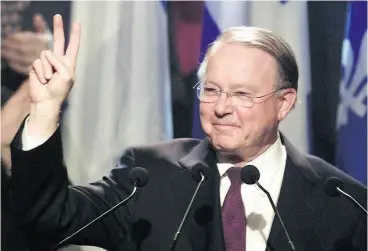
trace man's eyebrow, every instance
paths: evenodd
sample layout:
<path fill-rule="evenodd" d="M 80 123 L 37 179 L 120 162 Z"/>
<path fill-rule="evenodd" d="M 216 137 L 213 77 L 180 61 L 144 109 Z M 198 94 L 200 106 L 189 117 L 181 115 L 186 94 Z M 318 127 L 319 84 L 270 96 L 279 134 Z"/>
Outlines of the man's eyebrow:
<path fill-rule="evenodd" d="M 214 81 L 210 80 L 205 82 L 207 83 L 205 84 L 212 84 L 218 86 L 220 85 Z"/>
<path fill-rule="evenodd" d="M 245 91 L 249 93 L 256 92 L 256 90 L 251 86 L 246 84 L 246 82 L 242 83 L 238 83 L 230 84 L 230 88 L 233 89 L 243 88 Z M 215 85 L 215 86 L 220 87 L 220 84 L 212 80 L 209 80 L 204 83 L 208 84 Z"/>

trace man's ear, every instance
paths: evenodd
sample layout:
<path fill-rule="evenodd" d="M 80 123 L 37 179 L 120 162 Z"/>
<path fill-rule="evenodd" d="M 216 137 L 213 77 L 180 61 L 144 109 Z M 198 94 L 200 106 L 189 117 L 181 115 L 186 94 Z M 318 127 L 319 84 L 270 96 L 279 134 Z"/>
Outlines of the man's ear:
<path fill-rule="evenodd" d="M 286 118 L 286 117 L 289 113 L 295 106 L 297 98 L 297 94 L 296 90 L 292 88 L 288 88 L 288 89 L 283 90 L 281 94 L 279 94 L 279 103 L 278 120 L 281 121 Z"/>

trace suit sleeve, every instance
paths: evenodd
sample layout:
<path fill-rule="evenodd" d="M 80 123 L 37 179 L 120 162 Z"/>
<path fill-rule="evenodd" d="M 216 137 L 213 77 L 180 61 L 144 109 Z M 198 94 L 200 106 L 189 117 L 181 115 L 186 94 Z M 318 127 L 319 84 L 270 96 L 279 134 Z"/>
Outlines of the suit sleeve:
<path fill-rule="evenodd" d="M 366 215 L 362 215 L 362 217 L 361 217 L 357 227 L 352 238 L 352 245 L 353 247 L 349 250 L 363 251 L 367 251 L 367 222 Z"/>
<path fill-rule="evenodd" d="M 71 234 L 128 196 L 132 192 L 132 187 L 128 179 L 128 173 L 129 167 L 134 165 L 134 155 L 132 150 L 128 150 L 124 155 L 120 167 L 112 170 L 110 174 L 98 181 L 85 186 L 69 186 L 67 172 L 63 162 L 60 131 L 58 129 L 45 143 L 29 151 L 24 151 L 13 147 L 11 155 L 13 164 L 11 182 L 11 197 L 13 209 L 22 225 L 28 233 L 39 236 L 55 244 Z M 126 238 L 129 231 L 132 202 L 96 223 L 73 237 L 67 244 L 86 245 L 92 245 L 107 249 L 112 249 Z"/>
<path fill-rule="evenodd" d="M 359 221 L 353 229 L 354 229 L 352 236 L 351 247 L 349 247 L 349 250 L 363 251 L 367 251 L 367 215 L 357 208 L 356 207 L 357 215 L 360 215 Z M 359 186 L 359 192 L 350 192 L 354 194 L 353 197 L 355 197 L 359 203 L 364 207 L 362 208 L 367 208 L 367 188 L 360 185 Z"/>

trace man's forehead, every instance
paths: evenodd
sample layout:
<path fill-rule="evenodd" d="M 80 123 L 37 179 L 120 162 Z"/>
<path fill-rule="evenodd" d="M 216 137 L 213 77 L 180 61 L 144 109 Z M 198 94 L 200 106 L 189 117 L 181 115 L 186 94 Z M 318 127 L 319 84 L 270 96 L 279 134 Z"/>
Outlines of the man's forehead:
<path fill-rule="evenodd" d="M 275 58 L 267 52 L 259 48 L 252 47 L 239 44 L 229 44 L 219 49 L 208 57 L 207 66 L 209 68 L 216 67 L 220 67 L 227 71 L 239 71 L 243 70 L 247 67 L 246 71 L 250 70 L 259 72 L 263 70 L 272 71 L 271 67 L 272 68 L 277 70 L 277 62 Z"/>
<path fill-rule="evenodd" d="M 254 45 L 238 42 L 220 42 L 210 50 L 209 57 L 213 57 L 219 54 L 225 54 L 233 52 L 236 53 L 249 53 L 262 55 L 265 54 L 271 56 L 269 53 Z"/>
<path fill-rule="evenodd" d="M 224 50 L 223 52 L 219 51 L 209 57 L 207 63 L 207 73 L 218 74 L 230 74 L 245 75 L 261 73 L 277 71 L 277 63 L 275 59 L 268 53 L 256 48 L 248 48 L 253 51 L 243 52 L 239 51 L 236 49 L 228 52 Z M 221 72 L 218 71 L 221 70 Z"/>

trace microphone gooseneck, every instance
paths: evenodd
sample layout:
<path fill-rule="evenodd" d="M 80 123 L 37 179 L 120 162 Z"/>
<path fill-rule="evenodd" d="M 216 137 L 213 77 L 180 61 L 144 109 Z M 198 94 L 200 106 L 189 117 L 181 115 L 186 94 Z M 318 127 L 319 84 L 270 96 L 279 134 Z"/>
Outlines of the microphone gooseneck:
<path fill-rule="evenodd" d="M 288 233 L 276 206 L 275 205 L 268 191 L 258 182 L 260 178 L 260 173 L 258 169 L 253 165 L 247 165 L 242 168 L 241 173 L 241 180 L 245 183 L 249 185 L 251 185 L 255 184 L 266 194 L 271 205 L 275 213 L 281 224 L 288 241 L 289 244 L 292 250 L 294 251 L 296 250 L 294 245 Z"/>
<path fill-rule="evenodd" d="M 183 217 L 177 230 L 177 231 L 174 236 L 173 241 L 169 249 L 169 251 L 173 251 L 175 248 L 177 243 L 183 227 L 193 203 L 195 198 L 197 195 L 200 188 L 204 181 L 208 179 L 209 173 L 209 169 L 208 167 L 201 164 L 196 164 L 198 165 L 193 166 L 191 170 L 191 174 L 193 179 L 197 182 L 198 182 L 197 186 L 191 199 Z"/>
<path fill-rule="evenodd" d="M 137 187 L 142 187 L 147 184 L 149 178 L 149 174 L 147 170 L 145 168 L 139 167 L 135 167 L 130 171 L 129 176 L 129 178 L 134 187 L 133 186 L 133 190 L 129 196 L 125 199 L 106 211 L 102 214 L 76 231 L 75 232 L 64 239 L 51 248 L 50 251 L 55 251 L 69 240 L 82 231 L 96 222 L 103 219 L 106 216 L 114 211 L 118 208 L 123 205 L 131 199 L 135 194 L 137 190 Z"/>

